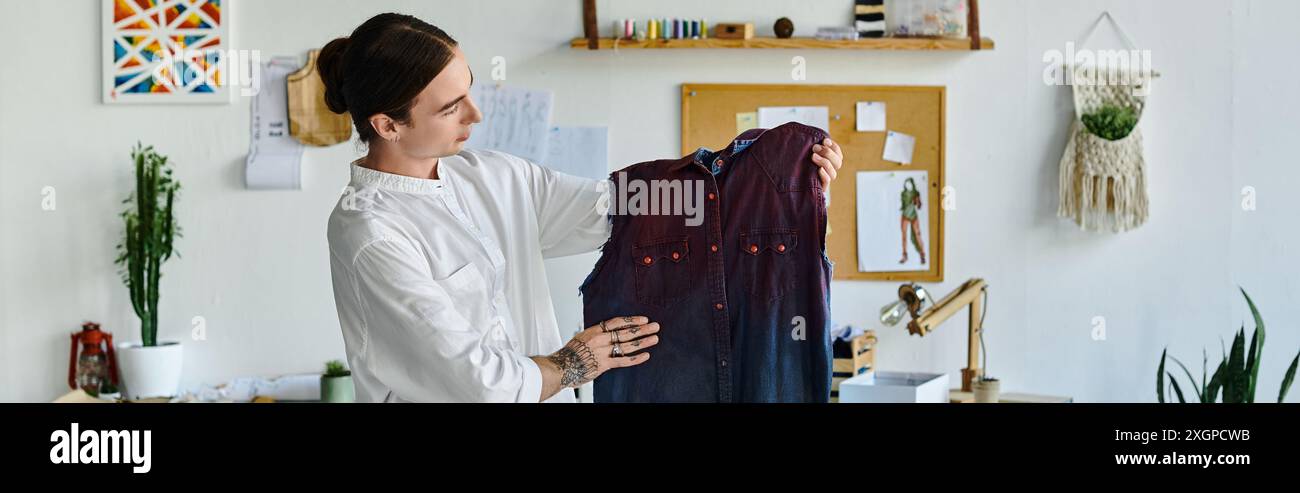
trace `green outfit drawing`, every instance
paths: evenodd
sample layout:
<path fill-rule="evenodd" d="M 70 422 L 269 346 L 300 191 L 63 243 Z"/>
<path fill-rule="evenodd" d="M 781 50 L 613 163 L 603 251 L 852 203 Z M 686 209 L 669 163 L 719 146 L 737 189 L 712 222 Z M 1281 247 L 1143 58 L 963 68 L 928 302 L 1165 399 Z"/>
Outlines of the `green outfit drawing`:
<path fill-rule="evenodd" d="M 900 264 L 907 263 L 907 239 L 910 235 L 911 243 L 919 254 L 922 264 L 926 264 L 925 250 L 920 237 L 920 228 L 919 215 L 922 204 L 921 195 L 913 178 L 907 178 L 900 196 L 901 205 L 900 210 L 901 214 L 900 223 L 903 240 L 902 244 L 903 254 Z"/>
<path fill-rule="evenodd" d="M 902 205 L 901 209 L 903 217 L 908 220 L 918 220 L 918 214 L 919 191 L 916 190 L 915 184 L 912 178 L 907 178 L 903 191 L 901 194 L 901 199 Z M 906 186 L 909 184 L 912 185 L 910 189 Z"/>

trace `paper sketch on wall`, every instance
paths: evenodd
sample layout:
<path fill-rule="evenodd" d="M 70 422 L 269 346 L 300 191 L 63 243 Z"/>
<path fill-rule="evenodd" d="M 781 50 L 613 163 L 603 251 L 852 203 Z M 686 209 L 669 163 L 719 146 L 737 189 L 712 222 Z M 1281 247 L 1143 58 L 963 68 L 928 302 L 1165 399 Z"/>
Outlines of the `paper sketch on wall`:
<path fill-rule="evenodd" d="M 230 45 L 230 0 L 102 0 L 103 90 L 105 103 L 230 103 L 232 94 L 230 81 L 238 80 L 227 68 L 227 56 Z"/>
<path fill-rule="evenodd" d="M 928 172 L 922 171 L 902 172 L 857 172 L 857 219 L 859 272 L 910 272 L 930 270 L 929 204 L 925 193 L 928 183 Z"/>
<path fill-rule="evenodd" d="M 549 91 L 483 84 L 475 84 L 471 89 L 471 97 L 483 113 L 483 121 L 476 126 L 466 144 L 467 148 L 495 150 L 515 155 L 537 163 L 546 159 L 551 131 L 550 120 L 553 103 L 553 94 Z"/>

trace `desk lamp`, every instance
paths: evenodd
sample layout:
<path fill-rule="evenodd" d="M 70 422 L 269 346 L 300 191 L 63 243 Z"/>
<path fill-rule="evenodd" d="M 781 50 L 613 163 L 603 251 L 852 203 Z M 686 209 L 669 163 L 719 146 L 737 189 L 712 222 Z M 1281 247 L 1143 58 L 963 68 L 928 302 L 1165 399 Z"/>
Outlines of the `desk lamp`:
<path fill-rule="evenodd" d="M 968 353 L 967 366 L 962 371 L 962 392 L 972 392 L 972 382 L 981 376 L 982 372 L 979 362 L 980 348 L 978 344 L 982 330 L 984 299 L 980 294 L 986 294 L 987 284 L 981 279 L 970 279 L 960 287 L 938 301 L 933 301 L 928 292 L 918 285 L 913 283 L 904 284 L 899 287 L 899 299 L 881 309 L 881 322 L 888 327 L 896 326 L 902 319 L 904 314 L 910 314 L 912 319 L 907 326 L 910 334 L 924 336 L 966 307 L 970 307 L 968 322 Z M 926 301 L 930 302 L 929 309 L 922 309 Z"/>

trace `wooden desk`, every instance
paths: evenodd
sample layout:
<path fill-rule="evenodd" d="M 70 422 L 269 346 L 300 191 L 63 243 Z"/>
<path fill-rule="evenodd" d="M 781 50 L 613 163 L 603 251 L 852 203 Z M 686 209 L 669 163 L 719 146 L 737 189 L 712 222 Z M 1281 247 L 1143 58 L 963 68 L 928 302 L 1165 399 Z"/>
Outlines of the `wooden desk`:
<path fill-rule="evenodd" d="M 1023 393 L 1001 393 L 999 403 L 1073 403 L 1072 397 L 1064 396 L 1055 396 L 1039 395 Z M 974 392 L 964 392 L 959 389 L 954 389 L 950 391 L 950 403 L 975 403 Z"/>

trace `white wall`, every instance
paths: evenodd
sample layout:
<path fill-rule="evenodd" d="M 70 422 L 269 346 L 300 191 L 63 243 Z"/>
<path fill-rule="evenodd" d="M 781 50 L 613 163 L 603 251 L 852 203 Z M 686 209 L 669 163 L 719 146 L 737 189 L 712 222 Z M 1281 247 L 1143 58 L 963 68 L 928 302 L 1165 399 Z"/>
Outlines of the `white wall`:
<path fill-rule="evenodd" d="M 1300 276 L 1293 255 L 1300 244 L 1294 218 L 1300 210 L 1287 194 L 1300 177 L 1287 145 L 1300 127 L 1300 97 L 1293 89 L 1300 69 L 1289 63 L 1300 37 L 1289 21 L 1300 16 L 1300 3 L 1283 0 L 1126 1 L 984 0 L 983 29 L 999 46 L 985 53 L 782 51 L 585 52 L 567 49 L 568 40 L 581 32 L 579 0 L 445 2 L 441 1 L 244 0 L 236 5 L 234 31 L 237 46 L 271 55 L 298 55 L 346 33 L 372 14 L 390 10 L 415 14 L 447 30 L 460 41 L 477 72 L 487 74 L 492 56 L 506 56 L 509 84 L 554 90 L 556 124 L 609 126 L 612 167 L 679 154 L 679 84 L 686 82 L 789 83 L 790 56 L 807 58 L 809 84 L 915 84 L 948 86 L 948 183 L 957 189 L 957 209 L 947 215 L 946 282 L 930 287 L 938 295 L 977 275 L 991 283 L 987 324 L 991 369 L 1007 390 L 1071 395 L 1082 401 L 1153 401 L 1153 371 L 1165 345 L 1196 369 L 1202 346 L 1217 360 L 1219 342 L 1249 317 L 1235 286 L 1249 288 L 1271 324 L 1258 396 L 1272 400 L 1286 365 L 1300 346 Z M 116 215 L 132 181 L 127 153 L 136 140 L 145 140 L 173 158 L 184 188 L 179 207 L 181 258 L 165 265 L 161 305 L 161 336 L 188 339 L 192 316 L 207 319 L 207 341 L 185 343 L 185 385 L 236 377 L 313 371 L 344 352 L 329 284 L 324 222 L 358 150 L 351 144 L 309 151 L 304 160 L 304 191 L 252 192 L 242 188 L 242 166 L 248 143 L 248 100 L 218 107 L 107 106 L 100 104 L 99 0 L 0 1 L 3 67 L 0 81 L 0 401 L 46 401 L 64 392 L 68 336 L 85 319 L 97 320 L 120 338 L 138 338 L 138 327 L 112 261 L 121 226 Z M 1077 39 L 1103 9 L 1110 9 L 1144 48 L 1153 49 L 1159 80 L 1145 121 L 1153 214 L 1147 226 L 1123 236 L 1088 235 L 1055 216 L 1057 167 L 1071 111 L 1069 91 L 1042 83 L 1043 53 Z M 790 16 L 804 35 L 819 25 L 847 22 L 849 0 L 682 1 L 628 2 L 600 1 L 602 29 L 619 17 L 692 16 L 717 21 L 751 16 L 763 35 L 780 15 Z M 881 369 L 948 372 L 957 380 L 965 351 L 965 324 L 960 317 L 923 340 L 900 329 L 881 331 Z M 866 325 L 895 291 L 894 284 L 835 282 L 832 301 L 836 320 Z M 594 254 L 552 262 L 551 285 L 562 327 L 580 326 L 577 286 L 590 268 Z M 1240 189 L 1255 186 L 1259 210 L 1241 211 Z M 41 211 L 41 188 L 57 189 L 57 211 Z M 1093 319 L 1105 317 L 1107 340 L 1092 340 Z M 1115 46 L 1107 35 L 1095 47 Z"/>

